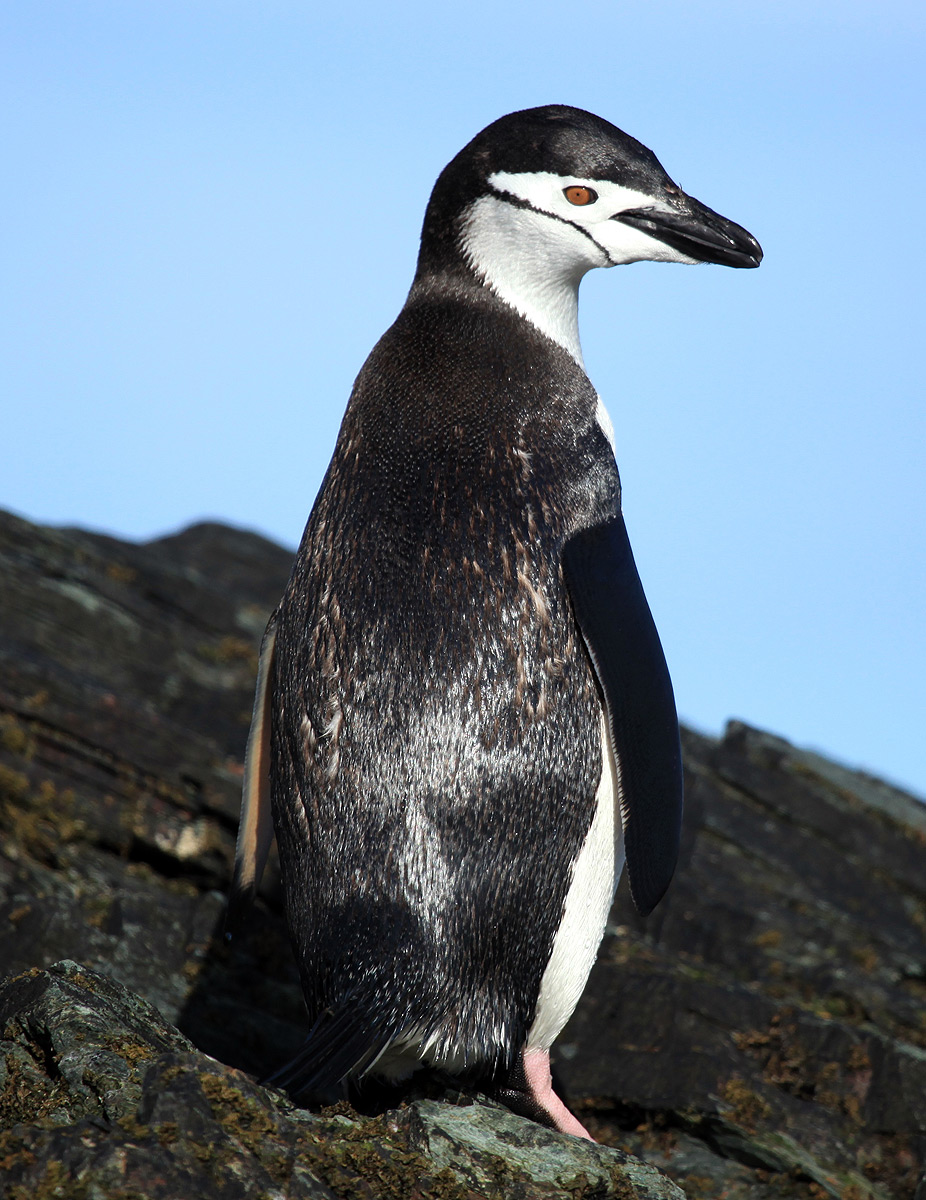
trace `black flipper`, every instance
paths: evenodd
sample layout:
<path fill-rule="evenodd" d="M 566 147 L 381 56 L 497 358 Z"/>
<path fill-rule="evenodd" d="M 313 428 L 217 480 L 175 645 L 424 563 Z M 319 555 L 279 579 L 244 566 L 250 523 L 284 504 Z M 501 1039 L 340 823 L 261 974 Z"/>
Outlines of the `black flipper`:
<path fill-rule="evenodd" d="M 604 698 L 617 779 L 632 899 L 640 915 L 647 915 L 663 896 L 671 880 L 678 857 L 683 799 L 683 776 L 678 722 L 671 682 L 656 628 L 638 576 L 622 515 L 570 537 L 562 551 L 563 568 L 574 611 Z"/>

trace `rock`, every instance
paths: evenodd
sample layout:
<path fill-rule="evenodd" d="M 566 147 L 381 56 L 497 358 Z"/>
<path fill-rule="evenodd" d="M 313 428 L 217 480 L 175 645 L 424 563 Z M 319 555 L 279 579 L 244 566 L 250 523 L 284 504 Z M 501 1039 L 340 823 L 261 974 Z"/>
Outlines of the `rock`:
<path fill-rule="evenodd" d="M 463 1200 L 476 1197 L 551 1198 L 609 1197 L 645 1200 L 683 1200 L 683 1193 L 656 1170 L 622 1153 L 544 1130 L 496 1105 L 471 1101 L 462 1107 L 425 1100 L 373 1118 L 338 1112 L 315 1114 L 294 1106 L 283 1096 L 198 1051 L 149 1004 L 106 977 L 67 961 L 16 977 L 0 989 L 2 1040 L 0 1166 L 6 1194 L 14 1199 L 52 1196 L 239 1197 L 430 1197 Z"/>
<path fill-rule="evenodd" d="M 303 1037 L 301 995 L 278 908 L 255 919 L 230 956 L 216 936 L 235 842 L 244 743 L 250 717 L 257 646 L 264 621 L 286 583 L 291 554 L 254 535 L 207 524 L 140 547 L 93 535 L 40 528 L 4 514 L 0 518 L 0 693 L 0 959 L 6 974 L 69 957 L 106 972 L 155 1003 L 168 1019 L 195 1028 L 201 1013 L 210 1049 L 220 1052 L 224 1041 L 255 1072 L 295 1051 Z M 255 1019 L 244 1032 L 239 1017 L 252 1003 Z M 274 869 L 271 863 L 264 894 L 274 896 Z M 226 995 L 237 1015 L 237 1024 L 225 1020 Z M 208 983 L 218 963 L 222 982 L 212 989 Z"/>
<path fill-rule="evenodd" d="M 493 1106 L 429 1087 L 377 1116 L 307 1113 L 253 1082 L 289 1058 L 305 1035 L 301 995 L 286 938 L 273 863 L 252 916 L 230 946 L 221 936 L 222 906 L 233 854 L 240 780 L 260 631 L 284 586 L 292 555 L 253 534 L 207 524 L 141 546 L 76 531 L 46 529 L 0 514 L 0 974 L 20 977 L 6 986 L 0 1177 L 16 1196 L 207 1195 L 669 1195 L 668 1185 L 638 1159 L 672 1176 L 690 1198 L 909 1198 L 926 1186 L 926 806 L 897 789 L 736 722 L 719 741 L 684 730 L 687 788 L 682 860 L 668 897 L 645 922 L 636 917 L 622 885 L 587 993 L 557 1048 L 557 1074 L 573 1106 L 609 1149 L 574 1144 Z M 584 1151 L 575 1169 L 558 1158 L 564 1144 Z M 55 1181 L 83 1180 L 70 1194 Z"/>

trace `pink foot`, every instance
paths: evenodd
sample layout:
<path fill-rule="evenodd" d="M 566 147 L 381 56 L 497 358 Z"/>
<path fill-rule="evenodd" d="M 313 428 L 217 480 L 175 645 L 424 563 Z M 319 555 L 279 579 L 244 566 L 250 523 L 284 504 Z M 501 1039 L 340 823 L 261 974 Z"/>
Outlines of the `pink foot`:
<path fill-rule="evenodd" d="M 525 1049 L 512 1071 L 497 1092 L 497 1098 L 514 1111 L 562 1132 L 591 1141 L 595 1140 L 552 1089 L 549 1051 Z"/>

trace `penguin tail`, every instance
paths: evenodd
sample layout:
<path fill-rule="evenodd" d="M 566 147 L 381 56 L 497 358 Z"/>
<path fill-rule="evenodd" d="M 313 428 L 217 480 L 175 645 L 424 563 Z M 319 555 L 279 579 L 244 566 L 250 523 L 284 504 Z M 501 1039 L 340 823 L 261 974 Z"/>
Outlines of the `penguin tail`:
<path fill-rule="evenodd" d="M 330 1102 L 337 1098 L 340 1085 L 350 1076 L 359 1075 L 376 1060 L 394 1038 L 396 1032 L 384 1022 L 370 1021 L 367 1015 L 346 1003 L 336 1011 L 327 1010 L 319 1017 L 299 1052 L 288 1062 L 261 1083 L 287 1091 L 291 1096 Z"/>

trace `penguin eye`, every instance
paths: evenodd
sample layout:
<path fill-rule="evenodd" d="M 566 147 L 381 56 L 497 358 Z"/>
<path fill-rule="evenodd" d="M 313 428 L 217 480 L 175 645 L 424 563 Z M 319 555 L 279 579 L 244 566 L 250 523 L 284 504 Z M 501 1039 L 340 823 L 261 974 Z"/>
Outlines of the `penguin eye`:
<path fill-rule="evenodd" d="M 563 194 L 570 203 L 577 206 L 584 206 L 595 202 L 598 198 L 598 194 L 592 189 L 585 186 L 573 185 L 563 189 Z"/>

